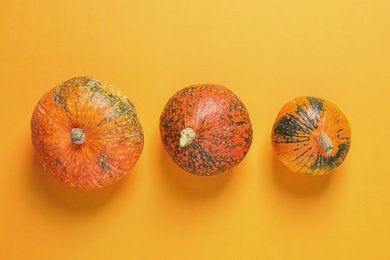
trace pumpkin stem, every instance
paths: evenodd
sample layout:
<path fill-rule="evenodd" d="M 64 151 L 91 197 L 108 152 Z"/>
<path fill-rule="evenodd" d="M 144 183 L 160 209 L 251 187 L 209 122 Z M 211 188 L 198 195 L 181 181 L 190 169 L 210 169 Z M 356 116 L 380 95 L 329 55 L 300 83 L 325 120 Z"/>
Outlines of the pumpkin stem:
<path fill-rule="evenodd" d="M 323 134 L 320 134 L 317 140 L 318 142 L 322 147 L 328 156 L 329 155 L 333 152 L 334 147 L 331 140 L 327 134 L 325 133 L 321 133 Z"/>
<path fill-rule="evenodd" d="M 181 135 L 180 139 L 179 144 L 181 148 L 185 147 L 191 144 L 196 135 L 195 131 L 192 128 L 188 127 L 181 131 Z"/>
<path fill-rule="evenodd" d="M 70 136 L 72 141 L 76 144 L 83 144 L 85 140 L 85 135 L 81 128 L 73 128 L 71 131 Z"/>

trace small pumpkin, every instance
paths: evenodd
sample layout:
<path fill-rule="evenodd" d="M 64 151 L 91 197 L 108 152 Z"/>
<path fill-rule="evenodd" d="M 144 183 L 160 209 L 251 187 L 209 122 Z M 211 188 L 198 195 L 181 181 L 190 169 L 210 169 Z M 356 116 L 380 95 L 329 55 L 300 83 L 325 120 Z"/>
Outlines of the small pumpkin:
<path fill-rule="evenodd" d="M 285 104 L 281 109 L 276 118 L 272 131 L 272 146 L 278 158 L 292 171 L 308 175 L 322 175 L 328 173 L 341 165 L 346 157 L 351 145 L 351 129 L 347 118 L 336 105 L 323 99 L 314 97 L 303 96 L 294 99 Z"/>
<path fill-rule="evenodd" d="M 57 178 L 71 186 L 88 190 L 107 186 L 116 182 L 123 178 L 136 163 L 142 152 L 144 141 L 143 131 L 134 106 L 128 97 L 115 87 L 104 82 L 90 77 L 75 77 L 53 88 L 41 97 L 32 114 L 31 125 L 32 142 L 37 157 L 43 167 Z"/>
<path fill-rule="evenodd" d="M 186 171 L 196 175 L 207 176 L 219 174 L 227 170 L 240 163 L 246 155 L 251 145 L 253 131 L 248 111 L 243 103 L 232 91 L 225 87 L 214 84 L 200 84 L 189 86 L 179 91 L 169 99 L 162 112 L 159 125 L 162 143 L 168 153 L 172 158 L 176 164 Z"/>

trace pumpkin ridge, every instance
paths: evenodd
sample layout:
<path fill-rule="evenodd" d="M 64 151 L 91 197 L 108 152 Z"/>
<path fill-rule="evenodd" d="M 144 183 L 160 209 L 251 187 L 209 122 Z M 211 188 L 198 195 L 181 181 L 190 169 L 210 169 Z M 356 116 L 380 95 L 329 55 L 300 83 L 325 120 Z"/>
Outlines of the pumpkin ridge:
<path fill-rule="evenodd" d="M 65 111 L 68 111 L 68 109 L 65 101 L 63 96 L 62 98 L 62 89 L 63 83 L 59 85 L 55 88 L 55 90 L 53 94 L 53 98 L 57 108 L 59 107 L 63 107 Z"/>
<path fill-rule="evenodd" d="M 311 118 L 304 109 L 301 105 L 297 105 L 296 113 L 302 120 L 302 121 L 311 126 L 315 129 L 319 128 L 318 127 L 314 121 L 315 118 Z"/>
<path fill-rule="evenodd" d="M 207 152 L 203 149 L 202 145 L 195 141 L 194 140 L 193 144 L 198 150 L 201 157 L 202 158 L 198 158 L 201 160 L 201 163 L 199 163 L 199 166 L 205 168 L 205 169 L 210 168 L 210 169 L 214 168 L 218 169 L 218 168 L 215 164 L 214 159 L 213 161 L 212 156 L 209 156 Z M 212 167 L 208 166 L 208 163 L 211 163 L 212 165 Z M 195 154 L 194 152 L 193 154 Z M 199 162 L 198 160 L 197 162 Z"/>
<path fill-rule="evenodd" d="M 81 113 L 81 108 L 86 107 L 90 107 L 91 101 L 91 97 L 93 94 L 91 90 L 92 89 L 86 88 L 86 92 L 83 94 L 83 98 L 80 102 L 76 104 L 77 108 L 76 115 L 77 118 L 83 118 L 81 117 L 86 116 Z"/>
<path fill-rule="evenodd" d="M 301 135 L 297 135 L 297 131 L 295 131 L 293 127 L 290 125 L 285 124 L 283 121 L 279 120 L 279 121 L 275 123 L 273 132 L 275 136 L 278 138 L 274 141 L 277 143 L 297 143 L 306 142 L 310 140 L 310 136 L 307 134 Z M 278 140 L 278 139 L 282 139 L 283 140 Z"/>
<path fill-rule="evenodd" d="M 291 128 L 297 131 L 301 132 L 305 134 L 310 135 L 314 128 L 312 125 L 308 124 L 307 125 L 307 121 L 303 121 L 298 118 L 298 117 L 291 113 L 286 113 L 286 115 L 285 115 L 278 120 L 278 124 L 282 124 L 280 125 L 285 126 L 288 128 Z"/>
<path fill-rule="evenodd" d="M 133 137 L 139 135 L 137 136 L 141 136 L 143 135 L 143 131 L 141 130 L 137 130 L 139 131 L 133 131 L 123 135 L 112 137 L 107 137 L 103 140 L 97 140 L 97 142 L 98 142 L 115 141 L 127 138 Z"/>
<path fill-rule="evenodd" d="M 84 86 L 92 92 L 97 92 L 99 93 L 110 102 L 111 106 L 109 110 L 105 112 L 108 114 L 112 112 L 111 111 L 118 107 L 119 114 L 122 115 L 124 114 L 128 119 L 132 116 L 131 113 L 132 111 L 135 115 L 136 114 L 134 105 L 132 103 L 128 98 L 127 96 L 121 93 L 120 94 L 119 96 L 114 94 L 113 92 L 117 90 L 116 88 L 109 84 L 102 88 L 102 84 L 98 81 L 93 79 L 90 79 L 90 80 L 83 84 L 83 86 Z"/>
<path fill-rule="evenodd" d="M 305 158 L 306 153 L 310 152 L 313 148 L 314 147 L 308 147 L 307 149 L 298 156 L 295 158 L 289 161 L 290 163 L 296 161 L 300 160 L 302 157 Z"/>
<path fill-rule="evenodd" d="M 313 154 L 310 154 L 305 157 L 306 158 L 308 159 L 304 162 L 302 160 L 302 165 L 300 169 L 297 171 L 302 171 L 309 163 L 311 159 L 313 156 Z"/>
<path fill-rule="evenodd" d="M 52 163 L 52 166 L 56 167 L 56 171 L 60 172 L 60 169 L 57 167 L 61 167 L 61 168 L 64 172 L 63 174 L 59 175 L 55 175 L 56 179 L 67 182 L 68 184 L 68 182 L 65 178 L 66 176 L 70 176 L 71 175 L 71 171 L 69 170 L 69 166 L 71 163 L 72 158 L 70 153 L 62 155 L 62 160 L 57 157 L 55 161 L 54 160 L 55 164 Z"/>
<path fill-rule="evenodd" d="M 324 107 L 324 103 L 321 99 L 313 97 L 307 97 L 307 99 L 309 102 L 313 110 L 317 112 L 316 114 L 317 114 L 316 118 L 317 120 L 319 116 L 323 115 L 325 111 Z"/>
<path fill-rule="evenodd" d="M 299 117 L 294 116 L 294 114 L 290 113 L 285 115 L 290 117 L 287 119 L 291 119 L 291 125 L 287 125 L 290 127 L 298 127 L 300 128 L 296 130 L 309 135 L 310 135 L 311 131 L 312 131 L 316 128 L 311 124 L 307 124 L 309 123 L 305 120 L 303 121 L 298 118 Z M 298 113 L 297 115 L 299 116 Z M 283 122 L 282 123 L 283 125 Z"/>

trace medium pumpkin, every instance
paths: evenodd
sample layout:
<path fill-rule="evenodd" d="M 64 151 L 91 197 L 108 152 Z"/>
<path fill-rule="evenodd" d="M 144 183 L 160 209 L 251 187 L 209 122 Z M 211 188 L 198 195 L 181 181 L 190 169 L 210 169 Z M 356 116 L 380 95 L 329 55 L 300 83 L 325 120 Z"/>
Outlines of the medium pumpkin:
<path fill-rule="evenodd" d="M 123 178 L 130 169 L 134 166 L 141 154 L 144 142 L 143 131 L 133 104 L 126 95 L 116 88 L 104 82 L 88 77 L 76 77 L 65 82 L 50 90 L 40 99 L 33 112 L 31 123 L 32 142 L 37 156 L 43 167 L 60 180 L 71 186 L 89 190 L 107 186 L 114 183 Z"/>
<path fill-rule="evenodd" d="M 212 84 L 204 84 L 200 85 L 192 85 L 181 90 L 171 97 L 164 108 L 160 118 L 160 132 L 163 145 L 176 164 L 186 171 L 193 174 L 205 176 L 218 174 L 225 171 L 238 164 L 243 160 L 249 150 L 252 140 L 252 127 L 248 112 L 242 101 L 231 91 L 223 86 Z"/>
<path fill-rule="evenodd" d="M 340 165 L 346 157 L 351 145 L 351 129 L 347 118 L 335 104 L 320 98 L 312 97 L 298 97 L 284 105 L 278 114 L 272 130 L 272 145 L 277 156 L 290 170 L 308 175 L 320 175 L 328 173 Z"/>

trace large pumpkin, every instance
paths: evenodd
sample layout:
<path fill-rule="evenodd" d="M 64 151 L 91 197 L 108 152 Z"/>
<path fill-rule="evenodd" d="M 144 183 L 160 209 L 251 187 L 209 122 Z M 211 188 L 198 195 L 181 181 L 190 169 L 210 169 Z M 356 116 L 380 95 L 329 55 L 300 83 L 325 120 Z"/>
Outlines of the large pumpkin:
<path fill-rule="evenodd" d="M 142 151 L 144 142 L 143 131 L 134 107 L 129 98 L 116 88 L 104 82 L 88 77 L 76 77 L 65 82 L 50 90 L 40 99 L 33 112 L 31 123 L 32 142 L 37 156 L 43 167 L 60 180 L 74 187 L 85 189 L 91 189 L 103 187 L 116 182 L 124 177 L 137 161 Z"/>
<path fill-rule="evenodd" d="M 340 165 L 346 157 L 351 145 L 351 129 L 347 118 L 335 104 L 320 98 L 312 97 L 299 97 L 284 105 L 278 114 L 272 130 L 272 145 L 277 156 L 290 170 L 308 175 L 320 175 L 328 173 Z"/>
<path fill-rule="evenodd" d="M 204 84 L 200 85 L 192 85 L 181 90 L 171 97 L 164 108 L 160 118 L 160 132 L 163 145 L 176 164 L 186 171 L 193 174 L 205 176 L 218 174 L 227 170 L 241 162 L 244 158 L 249 150 L 252 140 L 252 127 L 248 112 L 242 101 L 231 91 L 223 86 L 211 84 Z"/>

